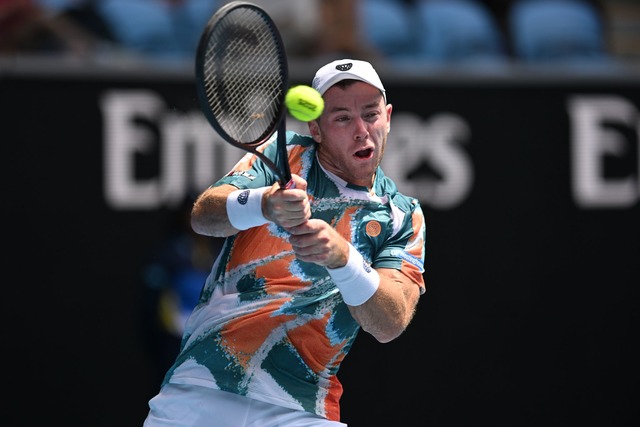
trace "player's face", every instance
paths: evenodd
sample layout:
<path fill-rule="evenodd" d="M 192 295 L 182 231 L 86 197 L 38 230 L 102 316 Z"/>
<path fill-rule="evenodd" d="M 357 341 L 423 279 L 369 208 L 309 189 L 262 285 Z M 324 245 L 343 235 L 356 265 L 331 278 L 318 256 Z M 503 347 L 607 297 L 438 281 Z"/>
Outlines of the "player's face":
<path fill-rule="evenodd" d="M 390 127 L 391 105 L 385 105 L 383 96 L 378 89 L 366 83 L 358 81 L 344 88 L 333 86 L 324 93 L 325 108 L 319 120 L 309 123 L 310 133 L 319 144 L 318 157 L 323 167 L 350 183 L 371 188 L 375 172 L 382 159 Z"/>

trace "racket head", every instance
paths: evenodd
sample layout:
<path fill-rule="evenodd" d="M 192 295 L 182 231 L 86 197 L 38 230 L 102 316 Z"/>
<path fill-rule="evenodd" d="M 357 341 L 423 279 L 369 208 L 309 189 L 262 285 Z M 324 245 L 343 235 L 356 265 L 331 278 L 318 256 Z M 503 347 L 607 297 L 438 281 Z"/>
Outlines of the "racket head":
<path fill-rule="evenodd" d="M 284 100 L 288 86 L 288 62 L 282 38 L 273 20 L 264 10 L 255 4 L 235 0 L 223 6 L 210 18 L 201 36 L 196 55 L 196 86 L 201 109 L 216 132 L 229 143 L 246 150 L 256 152 L 255 148 L 268 140 L 277 129 L 286 112 Z"/>

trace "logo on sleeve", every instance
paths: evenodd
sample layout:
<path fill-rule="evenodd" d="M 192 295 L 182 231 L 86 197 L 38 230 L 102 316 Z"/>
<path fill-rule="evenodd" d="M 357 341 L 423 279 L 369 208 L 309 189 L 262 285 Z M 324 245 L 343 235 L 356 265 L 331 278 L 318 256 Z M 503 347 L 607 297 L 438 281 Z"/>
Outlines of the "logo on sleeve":
<path fill-rule="evenodd" d="M 368 222 L 365 228 L 366 234 L 372 237 L 374 237 L 378 236 L 381 232 L 381 226 L 379 222 L 374 220 Z"/>

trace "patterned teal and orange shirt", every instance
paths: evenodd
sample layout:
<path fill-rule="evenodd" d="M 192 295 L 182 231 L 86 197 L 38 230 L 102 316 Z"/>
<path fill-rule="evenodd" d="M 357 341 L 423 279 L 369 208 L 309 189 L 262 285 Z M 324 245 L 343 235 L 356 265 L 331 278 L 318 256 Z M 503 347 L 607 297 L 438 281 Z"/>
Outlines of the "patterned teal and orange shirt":
<path fill-rule="evenodd" d="M 228 238 L 203 288 L 199 302 L 188 320 L 180 354 L 165 378 L 165 382 L 206 386 L 242 395 L 265 402 L 310 412 L 336 421 L 340 419 L 339 401 L 342 394 L 342 386 L 337 377 L 340 364 L 350 349 L 360 328 L 353 318 L 326 269 L 318 265 L 297 260 L 288 241 L 288 233 L 272 223 L 239 232 Z M 394 183 L 378 167 L 373 190 L 349 184 L 322 168 L 316 157 L 316 145 L 311 137 L 287 132 L 287 142 L 291 171 L 307 180 L 312 216 L 329 223 L 356 248 L 373 267 L 398 269 L 419 286 L 421 295 L 425 292 L 424 271 L 426 228 L 423 214 L 418 201 L 399 193 Z M 229 174 L 213 185 L 231 184 L 241 189 L 261 187 L 274 184 L 278 178 L 255 156 L 247 153 Z M 275 158 L 275 137 L 260 148 L 270 158 Z"/>

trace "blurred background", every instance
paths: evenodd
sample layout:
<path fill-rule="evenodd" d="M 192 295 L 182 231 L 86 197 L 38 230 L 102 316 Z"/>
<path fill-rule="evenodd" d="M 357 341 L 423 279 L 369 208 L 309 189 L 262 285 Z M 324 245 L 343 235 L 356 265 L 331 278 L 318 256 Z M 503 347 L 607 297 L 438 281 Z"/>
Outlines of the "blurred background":
<path fill-rule="evenodd" d="M 402 337 L 383 346 L 362 333 L 339 374 L 343 382 L 342 418 L 351 426 L 456 426 L 483 423 L 499 426 L 630 426 L 640 418 L 640 350 L 640 139 L 640 0 L 254 0 L 276 20 L 288 51 L 291 84 L 309 84 L 317 68 L 334 59 L 350 57 L 371 60 L 381 76 L 394 109 L 384 169 L 405 193 L 419 197 L 427 219 L 426 292 L 414 321 Z M 41 426 L 54 420 L 67 426 L 141 426 L 151 399 L 177 349 L 181 328 L 221 243 L 192 234 L 186 216 L 193 197 L 225 173 L 244 153 L 220 140 L 199 110 L 194 79 L 194 58 L 199 36 L 212 13 L 227 2 L 210 0 L 0 0 L 0 103 L 6 248 L 3 265 L 7 268 L 2 305 L 6 366 L 3 384 L 9 398 L 0 414 L 1 427 Z M 307 125 L 288 117 L 287 128 L 304 132 Z"/>

